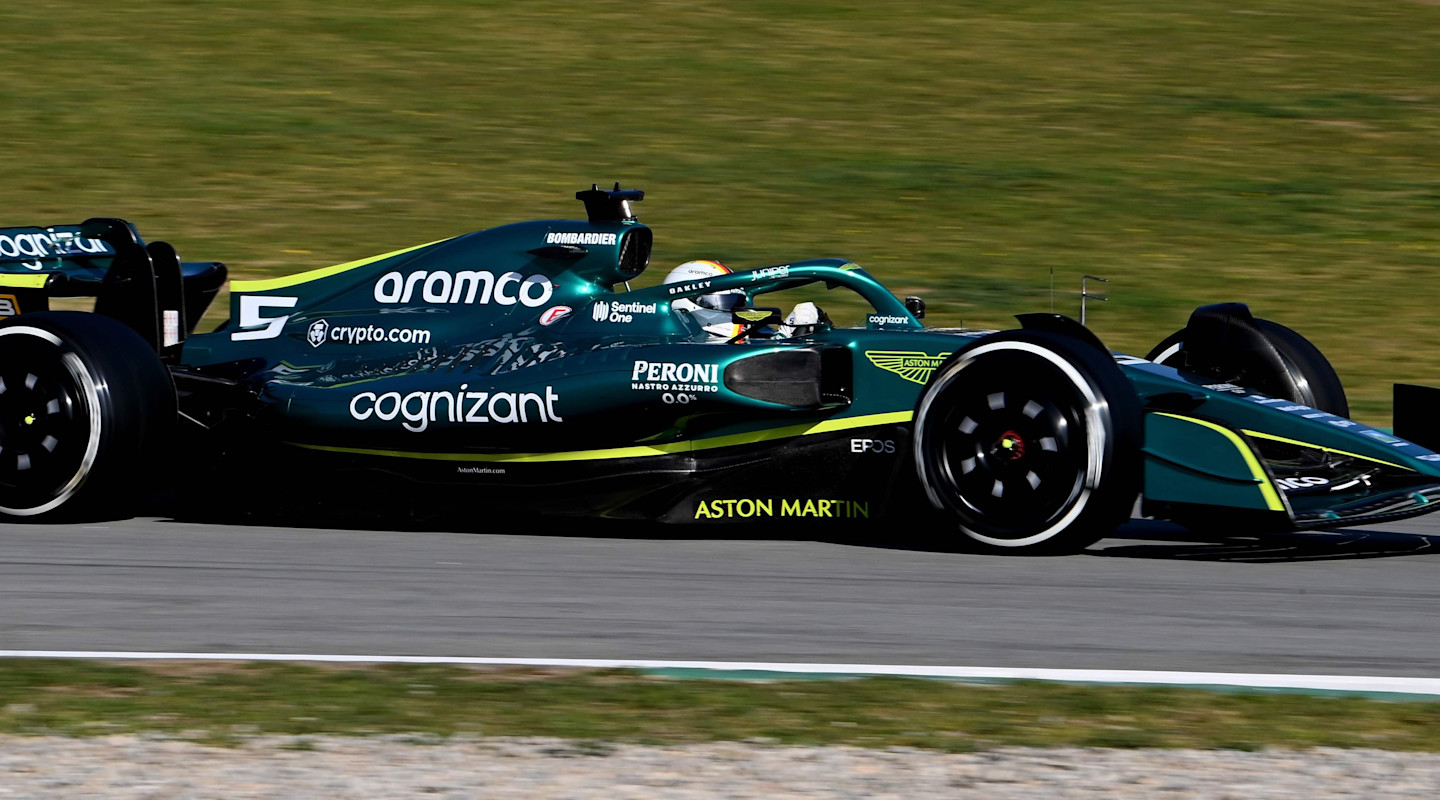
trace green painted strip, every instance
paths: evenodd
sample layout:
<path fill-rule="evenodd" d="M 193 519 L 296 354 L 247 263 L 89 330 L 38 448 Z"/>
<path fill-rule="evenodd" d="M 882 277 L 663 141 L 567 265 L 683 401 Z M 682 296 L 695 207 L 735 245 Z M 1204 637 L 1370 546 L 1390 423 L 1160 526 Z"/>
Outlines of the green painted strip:
<path fill-rule="evenodd" d="M 306 449 L 329 452 L 422 460 L 460 462 L 516 463 L 568 462 L 646 457 L 732 446 L 881 425 L 910 422 L 914 412 L 905 411 L 859 416 L 710 438 L 656 445 L 545 453 L 470 454 L 460 453 L 437 453 L 353 448 L 292 442 L 288 444 Z"/>
<path fill-rule="evenodd" d="M 271 279 L 244 281 L 231 281 L 230 287 L 233 292 L 247 293 L 271 291 L 277 289 L 284 288 L 328 277 L 371 264 L 389 258 L 424 248 L 449 240 L 443 239 L 354 261 L 283 277 Z"/>
<path fill-rule="evenodd" d="M 1190 422 L 1219 432 L 1235 445 L 1240 452 L 1256 481 L 1269 509 L 1276 511 L 1285 511 L 1285 507 L 1265 470 L 1249 446 L 1234 432 L 1220 425 L 1207 421 L 1165 412 L 1156 412 L 1163 416 Z"/>
<path fill-rule="evenodd" d="M 0 287 L 36 289 L 43 289 L 49 277 L 49 274 L 29 275 L 7 274 L 0 274 Z"/>

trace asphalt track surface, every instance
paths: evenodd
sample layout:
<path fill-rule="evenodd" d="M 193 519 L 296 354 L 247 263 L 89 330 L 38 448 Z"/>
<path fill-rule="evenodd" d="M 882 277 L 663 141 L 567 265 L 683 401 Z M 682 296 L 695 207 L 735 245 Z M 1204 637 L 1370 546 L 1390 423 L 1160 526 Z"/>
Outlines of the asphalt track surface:
<path fill-rule="evenodd" d="M 1137 669 L 1435 677 L 1440 666 L 1440 517 L 1335 533 L 1201 540 L 1175 526 L 1135 521 L 1082 555 L 1055 558 L 987 557 L 857 542 L 789 538 L 774 528 L 726 531 L 718 538 L 715 529 L 599 527 L 582 523 L 511 523 L 507 533 L 446 530 L 343 530 L 204 523 L 147 518 L 89 525 L 0 525 L 0 649 L 316 653 L 495 657 L 726 660 L 1093 669 Z"/>

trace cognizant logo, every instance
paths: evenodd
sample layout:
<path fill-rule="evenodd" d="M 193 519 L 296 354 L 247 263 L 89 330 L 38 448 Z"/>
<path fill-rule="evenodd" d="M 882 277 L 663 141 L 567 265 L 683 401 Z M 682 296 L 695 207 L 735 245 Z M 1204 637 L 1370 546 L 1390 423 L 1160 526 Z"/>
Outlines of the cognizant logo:
<path fill-rule="evenodd" d="M 443 421 L 453 423 L 517 423 L 563 421 L 554 408 L 559 398 L 551 386 L 546 386 L 543 394 L 531 392 L 484 392 L 468 390 L 468 384 L 463 384 L 454 392 L 415 391 L 404 395 L 394 391 L 378 394 L 366 391 L 355 395 L 348 405 L 353 419 L 364 421 L 373 417 L 383 421 L 402 419 L 402 427 L 411 432 L 423 432 L 432 422 Z"/>
<path fill-rule="evenodd" d="M 77 232 L 51 230 L 42 232 L 0 234 L 0 256 L 7 259 L 20 258 L 34 258 L 38 259 L 92 255 L 114 255 L 114 249 L 101 240 L 84 237 Z"/>
<path fill-rule="evenodd" d="M 398 304 L 409 303 L 418 295 L 423 302 L 441 304 L 483 304 L 514 305 L 518 302 L 527 307 L 536 307 L 546 304 L 553 294 L 553 285 L 544 274 L 534 274 L 526 277 L 516 272 L 506 272 L 497 277 L 489 271 L 428 272 L 421 270 L 404 275 L 396 271 L 388 272 L 378 280 L 374 288 L 374 300 L 384 304 Z"/>

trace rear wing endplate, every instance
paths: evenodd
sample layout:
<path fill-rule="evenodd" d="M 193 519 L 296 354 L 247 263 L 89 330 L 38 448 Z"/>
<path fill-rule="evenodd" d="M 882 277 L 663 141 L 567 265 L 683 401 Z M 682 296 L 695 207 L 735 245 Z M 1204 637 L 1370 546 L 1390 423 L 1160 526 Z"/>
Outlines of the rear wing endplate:
<path fill-rule="evenodd" d="M 0 229 L 0 297 L 9 297 L 13 313 L 49 308 L 49 297 L 96 297 L 95 312 L 114 318 L 136 331 L 163 357 L 177 357 L 184 340 L 225 278 L 224 266 L 218 263 L 182 265 L 174 247 L 164 242 L 144 243 L 133 224 L 118 218 L 91 218 L 78 225 Z"/>

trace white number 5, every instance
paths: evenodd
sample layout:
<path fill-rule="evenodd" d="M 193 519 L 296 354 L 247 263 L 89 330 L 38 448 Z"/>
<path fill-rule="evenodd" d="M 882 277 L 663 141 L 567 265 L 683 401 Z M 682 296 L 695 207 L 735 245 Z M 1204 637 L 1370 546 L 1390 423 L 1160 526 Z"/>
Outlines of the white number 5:
<path fill-rule="evenodd" d="M 239 326 L 242 330 L 231 333 L 232 341 L 268 339 L 278 337 L 289 318 L 289 314 L 279 317 L 269 317 L 262 315 L 263 310 L 270 309 L 292 308 L 299 302 L 297 297 L 283 297 L 244 295 L 239 298 Z"/>

